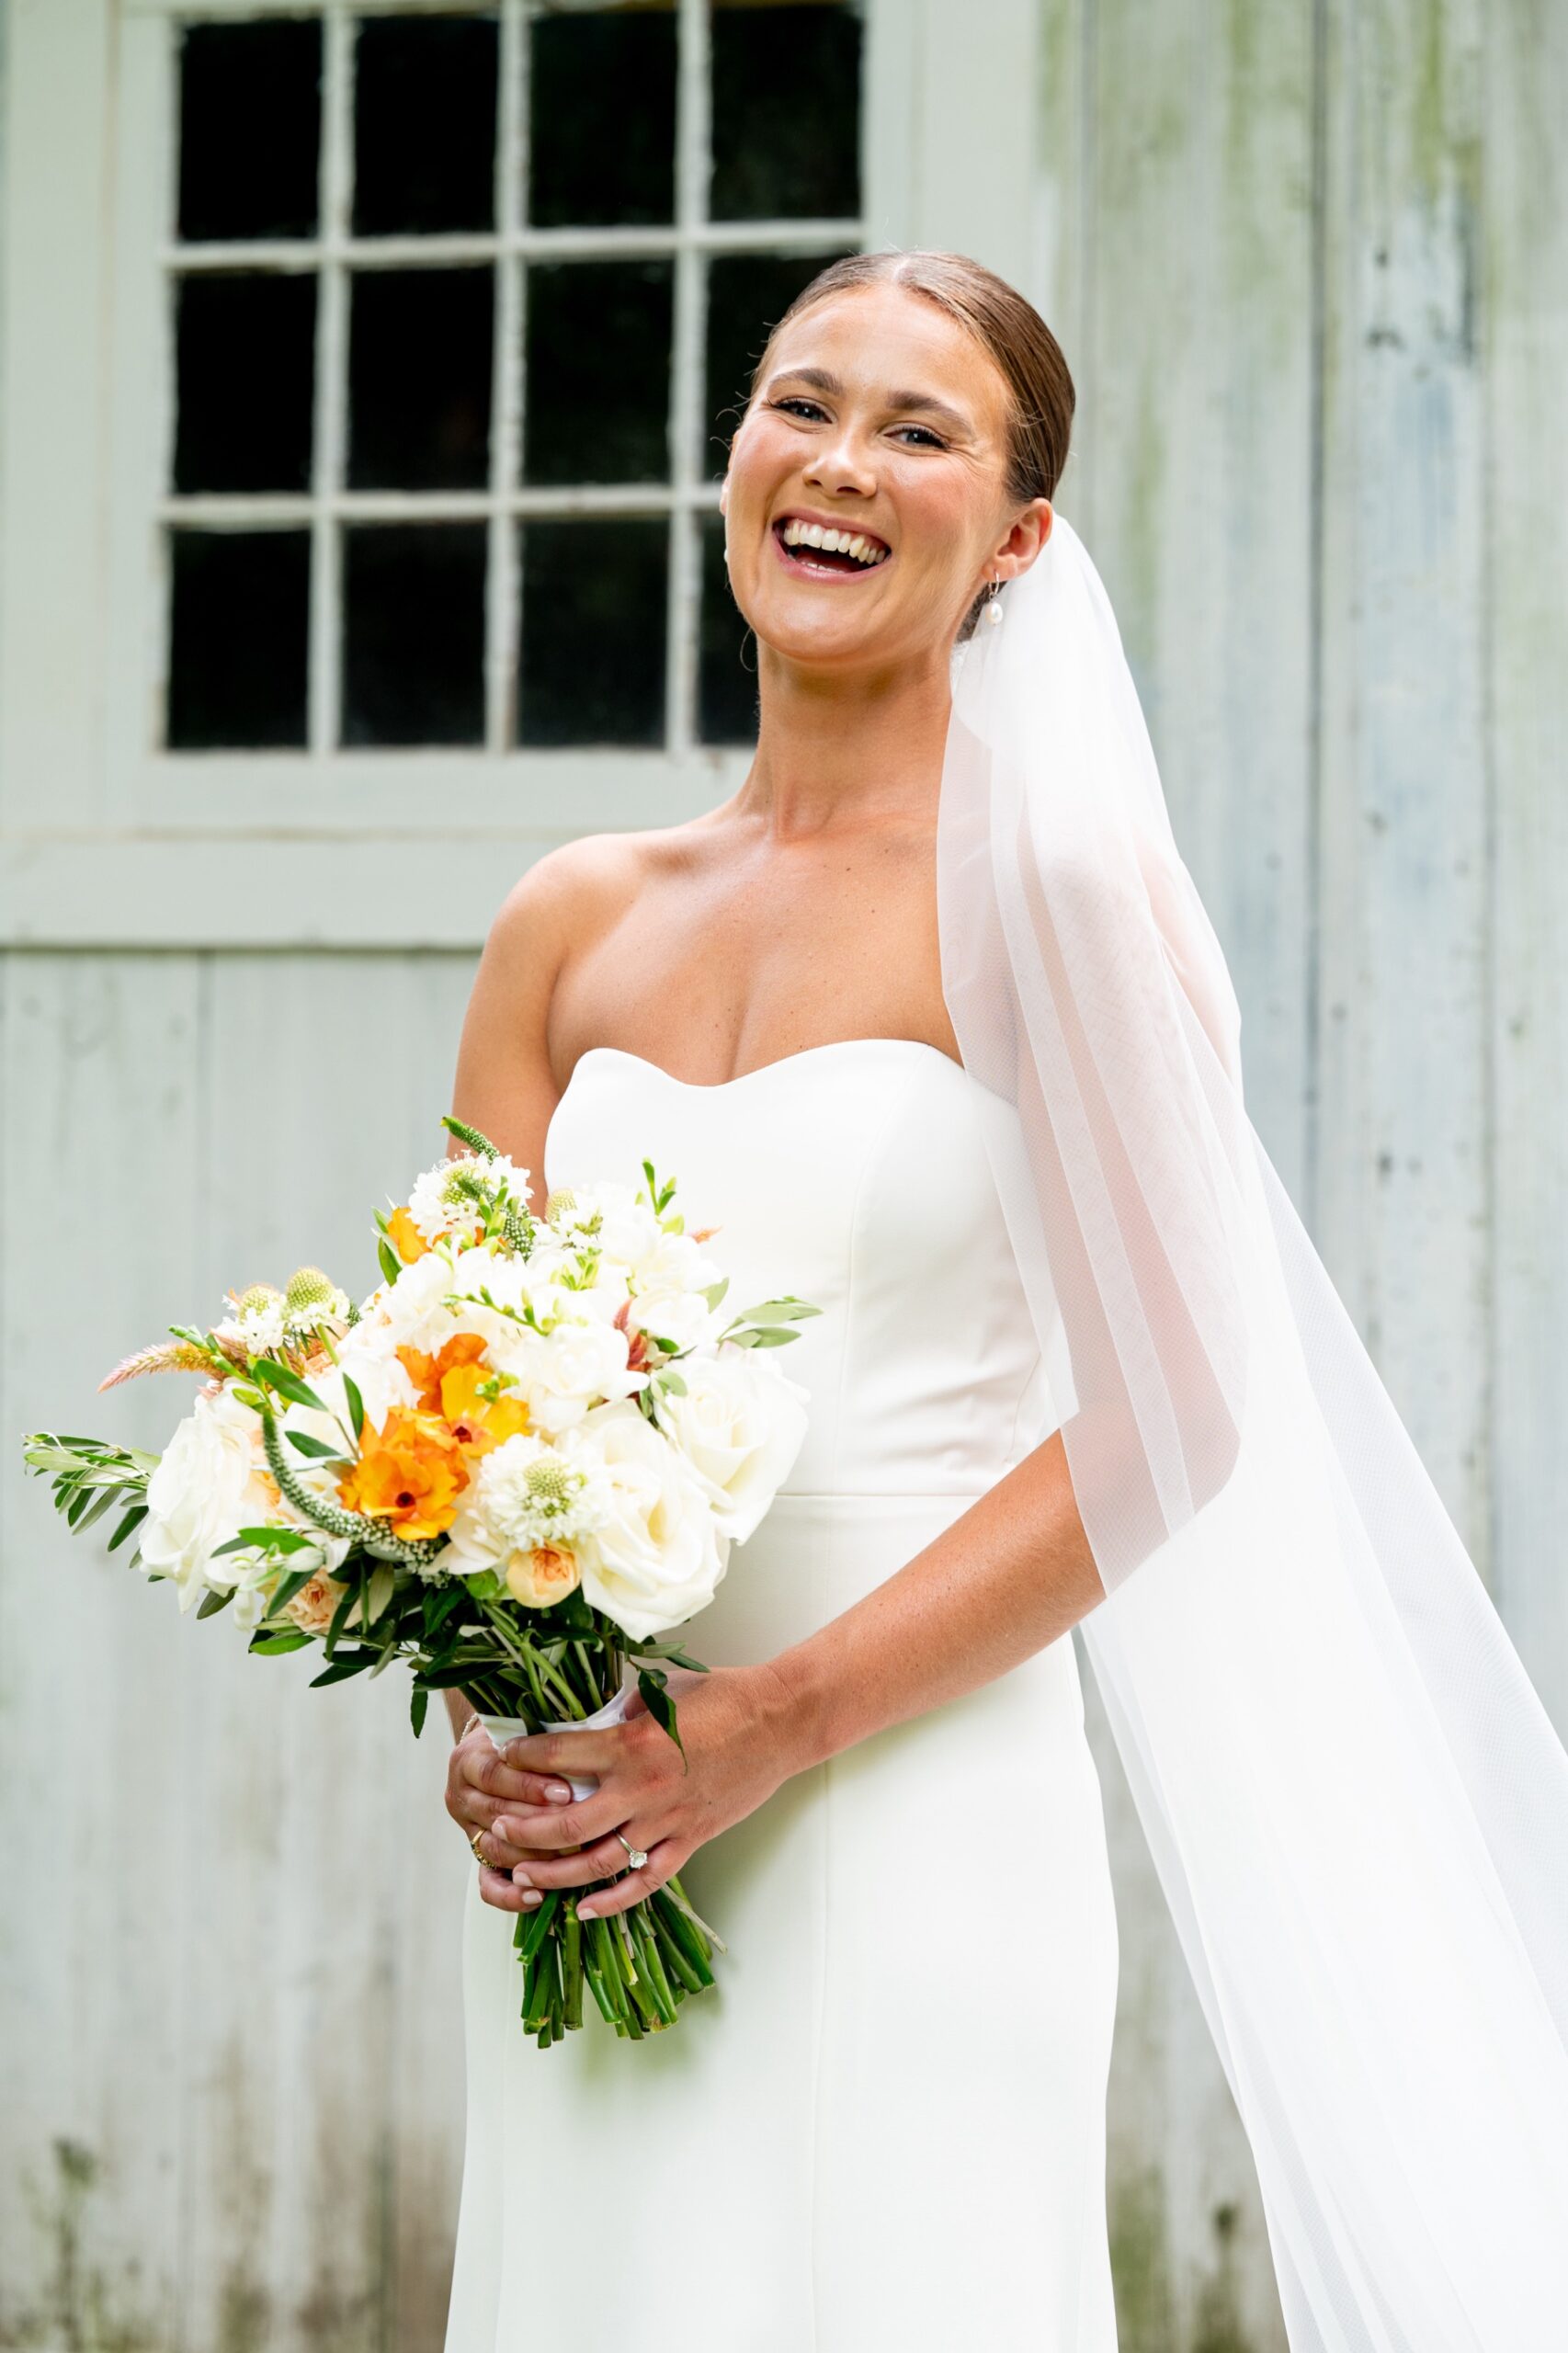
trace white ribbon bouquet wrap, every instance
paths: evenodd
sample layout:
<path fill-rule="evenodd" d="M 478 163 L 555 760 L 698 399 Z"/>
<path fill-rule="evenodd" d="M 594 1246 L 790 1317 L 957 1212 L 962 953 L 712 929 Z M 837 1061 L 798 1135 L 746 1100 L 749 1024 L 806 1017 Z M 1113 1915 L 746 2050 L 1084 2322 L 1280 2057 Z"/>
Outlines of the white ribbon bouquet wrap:
<path fill-rule="evenodd" d="M 1568 2342 L 1568 1760 L 1480 1579 L 1253 1127 L 1244 1104 L 1237 1006 L 1221 948 L 1174 842 L 1154 758 L 1108 600 L 1083 544 L 1060 514 L 1036 565 L 1001 593 L 1001 621 L 960 647 L 939 814 L 938 881 L 944 988 L 965 1065 L 981 1084 L 995 1176 L 1050 1377 L 1076 1497 L 1107 1595 L 1082 1629 L 1165 1890 L 1256 2159 L 1293 2353 L 1552 2353 Z"/>

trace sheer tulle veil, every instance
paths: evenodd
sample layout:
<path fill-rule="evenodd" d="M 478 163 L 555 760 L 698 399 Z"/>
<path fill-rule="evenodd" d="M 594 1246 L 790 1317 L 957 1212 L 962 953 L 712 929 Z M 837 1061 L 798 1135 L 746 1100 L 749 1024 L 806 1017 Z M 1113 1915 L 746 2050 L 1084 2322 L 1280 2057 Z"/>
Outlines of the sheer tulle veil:
<path fill-rule="evenodd" d="M 1108 599 L 1083 544 L 1059 514 L 1045 550 L 958 654 L 937 833 L 943 985 L 965 1065 L 979 1081 L 998 1188 L 1044 1353 L 1078 1503 L 1107 1594 L 1082 1629 L 1176 1924 L 1255 2154 L 1293 2353 L 1545 2353 L 1568 2342 L 1568 1759 L 1449 1517 L 1244 1108 L 1237 1006 L 1221 949 L 1174 841 L 1154 758 Z"/>

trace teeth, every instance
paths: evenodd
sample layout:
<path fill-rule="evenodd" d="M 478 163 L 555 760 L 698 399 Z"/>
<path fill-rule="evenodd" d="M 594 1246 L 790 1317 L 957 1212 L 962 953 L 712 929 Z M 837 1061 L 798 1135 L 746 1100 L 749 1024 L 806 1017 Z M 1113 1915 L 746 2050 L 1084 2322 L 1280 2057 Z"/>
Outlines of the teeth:
<path fill-rule="evenodd" d="M 883 544 L 862 534 L 853 534 L 790 517 L 782 526 L 781 536 L 786 545 L 792 547 L 803 546 L 848 555 L 855 561 L 869 568 L 883 561 L 888 551 Z"/>

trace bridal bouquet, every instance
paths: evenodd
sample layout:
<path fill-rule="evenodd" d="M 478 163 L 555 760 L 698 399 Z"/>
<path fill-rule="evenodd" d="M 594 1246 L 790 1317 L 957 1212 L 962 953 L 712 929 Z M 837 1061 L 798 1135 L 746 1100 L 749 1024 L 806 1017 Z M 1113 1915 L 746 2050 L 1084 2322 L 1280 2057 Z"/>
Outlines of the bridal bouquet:
<path fill-rule="evenodd" d="M 172 1338 L 124 1360 L 101 1386 L 166 1368 L 205 1375 L 205 1384 L 161 1457 L 85 1438 L 34 1433 L 25 1453 L 78 1532 L 120 1509 L 108 1542 L 204 1617 L 227 1608 L 263 1655 L 321 1646 L 320 1686 L 408 1662 L 416 1735 L 433 1691 L 458 1685 L 475 1700 L 494 1738 L 616 1720 L 635 1688 L 660 1727 L 680 1741 L 668 1666 L 702 1670 L 667 1634 L 711 1598 L 734 1544 L 755 1529 L 799 1451 L 805 1394 L 769 1358 L 813 1306 L 786 1296 L 725 1317 L 726 1279 L 673 1207 L 675 1186 L 643 1163 L 645 1184 L 554 1193 L 536 1215 L 523 1171 L 474 1130 L 445 1121 L 465 1151 L 421 1175 L 404 1205 L 378 1219 L 381 1285 L 358 1306 L 315 1267 L 234 1296 L 215 1329 L 171 1326 Z M 713 1935 L 674 1880 L 623 1915 L 578 1922 L 575 1897 L 552 1891 L 517 1923 L 524 2024 L 546 2047 L 583 2022 L 585 1984 L 608 2023 L 632 2039 L 673 2023 L 682 1999 L 712 1983 Z"/>

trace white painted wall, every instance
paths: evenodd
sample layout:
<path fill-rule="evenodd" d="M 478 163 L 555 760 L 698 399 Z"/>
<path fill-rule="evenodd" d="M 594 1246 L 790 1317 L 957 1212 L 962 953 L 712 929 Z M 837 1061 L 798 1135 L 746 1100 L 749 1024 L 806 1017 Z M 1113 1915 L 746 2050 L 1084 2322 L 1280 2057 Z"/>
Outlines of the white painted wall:
<path fill-rule="evenodd" d="M 1080 384 L 1079 439 L 1061 499 L 1106 574 L 1146 699 L 1180 837 L 1233 961 L 1253 1111 L 1553 1711 L 1568 1728 L 1566 1240 L 1568 820 L 1559 768 L 1568 731 L 1568 470 L 1560 430 L 1568 363 L 1568 16 L 1536 0 L 985 0 L 956 40 L 938 0 L 920 0 L 875 131 L 877 184 L 915 240 L 970 244 L 1028 282 L 1057 324 Z M 71 1552 L 36 1491 L 0 1459 L 0 2344 L 57 2353 L 421 2353 L 439 2341 L 460 2143 L 456 1907 L 467 1859 L 440 1810 L 441 1743 L 412 1744 L 395 1689 L 308 1695 L 296 1660 L 243 1663 L 224 1625 L 173 1627 L 164 1596 Z M 268 837 L 244 842 L 222 813 L 169 838 L 110 829 L 100 801 L 99 492 L 48 494 L 51 452 L 100 444 L 110 297 L 92 236 L 47 246 L 51 221 L 104 218 L 105 0 L 0 0 L 0 33 L 55 44 L 55 98 L 8 113 L 0 253 L 53 319 L 27 381 L 37 431 L 17 435 L 17 357 L 3 310 L 0 833 L 0 1427 L 105 1425 L 96 1373 L 176 1313 L 210 1312 L 222 1286 L 321 1256 L 355 1281 L 370 1270 L 363 1214 L 431 1150 L 483 914 L 540 838 L 619 817 L 624 778 L 574 772 L 512 829 L 456 846 L 433 898 L 425 844 L 323 839 L 301 798 Z M 1104 1736 L 1121 1914 L 1123 1992 L 1113 2098 L 1112 2199 L 1125 2353 L 1280 2353 L 1252 2172 Z M 374 870 L 386 905 L 427 904 L 417 952 L 344 900 L 343 877 Z M 114 1424 L 153 1440 L 173 1392 L 119 1392 Z M 215 949 L 217 892 L 247 907 L 241 944 Z"/>

